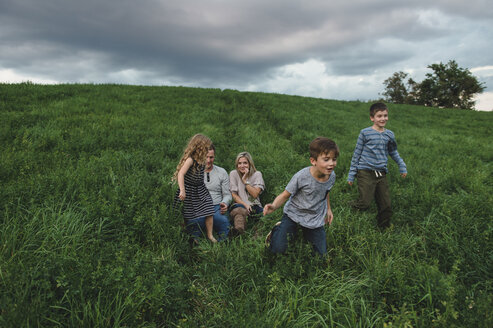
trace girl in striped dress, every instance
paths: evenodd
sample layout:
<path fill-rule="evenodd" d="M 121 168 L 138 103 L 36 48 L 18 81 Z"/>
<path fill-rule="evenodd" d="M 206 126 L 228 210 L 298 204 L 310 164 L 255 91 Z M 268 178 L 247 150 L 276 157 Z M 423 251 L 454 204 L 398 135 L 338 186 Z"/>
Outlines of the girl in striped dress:
<path fill-rule="evenodd" d="M 182 157 L 173 176 L 173 180 L 178 182 L 179 189 L 177 191 L 175 197 L 175 202 L 183 202 L 182 210 L 183 216 L 187 221 L 201 217 L 205 217 L 206 235 L 209 240 L 213 242 L 217 242 L 213 235 L 213 220 L 214 208 L 211 196 L 204 182 L 204 171 L 207 154 L 212 143 L 210 139 L 206 136 L 201 134 L 195 134 L 189 141 L 185 149 Z"/>

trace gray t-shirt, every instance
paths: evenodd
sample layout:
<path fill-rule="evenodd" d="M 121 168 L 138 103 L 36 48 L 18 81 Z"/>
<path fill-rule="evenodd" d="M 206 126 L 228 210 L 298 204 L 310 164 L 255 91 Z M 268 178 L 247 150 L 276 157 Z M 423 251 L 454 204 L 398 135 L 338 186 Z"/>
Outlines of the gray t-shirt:
<path fill-rule="evenodd" d="M 334 185 L 336 177 L 335 172 L 332 172 L 329 178 L 326 182 L 319 182 L 310 174 L 310 167 L 306 167 L 296 173 L 285 188 L 291 195 L 284 207 L 284 212 L 290 219 L 304 227 L 312 229 L 320 227 L 326 224 L 324 220 L 327 213 L 327 194 Z"/>

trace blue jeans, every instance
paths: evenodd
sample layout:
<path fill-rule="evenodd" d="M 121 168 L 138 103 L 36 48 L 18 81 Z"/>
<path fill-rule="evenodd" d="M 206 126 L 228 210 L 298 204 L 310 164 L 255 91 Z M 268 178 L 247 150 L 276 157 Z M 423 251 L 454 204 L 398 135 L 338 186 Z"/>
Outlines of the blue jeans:
<path fill-rule="evenodd" d="M 226 214 L 220 214 L 220 205 L 218 204 L 214 206 L 215 212 L 213 216 L 213 230 L 217 233 L 218 237 L 218 241 L 221 241 L 227 239 L 229 231 L 230 225 L 229 220 Z M 200 217 L 186 221 L 186 229 L 187 233 L 191 235 L 195 239 L 200 238 L 206 230 L 205 221 L 205 217 Z"/>
<path fill-rule="evenodd" d="M 298 229 L 298 224 L 292 220 L 285 214 L 284 214 L 281 220 L 281 225 L 273 227 L 269 249 L 274 253 L 283 253 L 287 250 L 288 244 L 288 238 L 293 239 L 297 237 Z M 314 250 L 322 256 L 324 256 L 327 252 L 326 234 L 325 231 L 324 226 L 312 229 L 300 226 L 302 230 L 304 239 L 310 242 L 313 246 Z"/>

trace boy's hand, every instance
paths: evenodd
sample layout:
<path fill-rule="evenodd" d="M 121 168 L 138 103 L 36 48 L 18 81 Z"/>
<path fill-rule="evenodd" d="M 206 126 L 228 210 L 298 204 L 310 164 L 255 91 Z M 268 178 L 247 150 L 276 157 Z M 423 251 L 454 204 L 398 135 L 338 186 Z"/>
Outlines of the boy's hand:
<path fill-rule="evenodd" d="M 333 220 L 333 214 L 331 210 L 332 209 L 328 209 L 327 214 L 325 220 L 325 224 L 331 225 L 331 224 Z"/>
<path fill-rule="evenodd" d="M 275 211 L 275 209 L 273 205 L 271 204 L 267 204 L 264 206 L 263 213 L 264 216 L 269 214 Z"/>
<path fill-rule="evenodd" d="M 353 181 L 348 181 L 348 183 L 351 187 L 353 185 Z"/>
<path fill-rule="evenodd" d="M 400 174 L 402 178 L 406 178 L 407 174 L 408 173 L 402 173 Z"/>

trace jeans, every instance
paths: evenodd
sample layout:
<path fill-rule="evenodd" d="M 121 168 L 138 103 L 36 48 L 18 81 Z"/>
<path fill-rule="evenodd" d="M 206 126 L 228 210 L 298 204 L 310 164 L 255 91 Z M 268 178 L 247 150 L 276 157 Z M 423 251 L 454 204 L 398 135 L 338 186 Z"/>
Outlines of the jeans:
<path fill-rule="evenodd" d="M 273 227 L 269 249 L 274 253 L 283 253 L 287 250 L 288 244 L 288 236 L 292 239 L 297 238 L 298 228 L 298 224 L 292 220 L 285 214 L 284 214 L 281 220 L 281 225 Z M 327 248 L 326 235 L 324 226 L 312 229 L 300 226 L 302 229 L 303 237 L 313 245 L 314 250 L 322 256 L 324 256 L 327 252 Z"/>
<path fill-rule="evenodd" d="M 213 230 L 217 233 L 218 237 L 218 241 L 221 241 L 227 239 L 230 225 L 227 213 L 223 214 L 220 213 L 220 205 L 214 205 L 215 212 L 213 216 Z M 205 221 L 205 217 L 200 217 L 186 221 L 186 229 L 187 233 L 191 235 L 195 239 L 200 238 L 206 230 Z"/>

